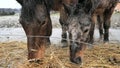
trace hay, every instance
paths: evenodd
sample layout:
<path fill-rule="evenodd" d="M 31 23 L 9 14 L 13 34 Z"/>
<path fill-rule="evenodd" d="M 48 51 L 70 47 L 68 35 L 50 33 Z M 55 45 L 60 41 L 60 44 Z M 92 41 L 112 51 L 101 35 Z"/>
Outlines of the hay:
<path fill-rule="evenodd" d="M 27 50 L 26 43 L 20 42 L 19 42 L 13 41 L 15 42 L 10 42 L 0 43 L 0 67 L 5 68 L 120 68 L 120 45 L 118 44 L 104 44 L 94 45 L 92 49 L 87 49 L 85 52 L 83 63 L 82 65 L 78 65 L 70 62 L 69 59 L 69 47 L 65 48 L 63 48 L 56 46 L 52 45 L 48 48 L 46 50 L 45 57 L 42 62 L 38 63 L 29 63 L 27 60 Z"/>

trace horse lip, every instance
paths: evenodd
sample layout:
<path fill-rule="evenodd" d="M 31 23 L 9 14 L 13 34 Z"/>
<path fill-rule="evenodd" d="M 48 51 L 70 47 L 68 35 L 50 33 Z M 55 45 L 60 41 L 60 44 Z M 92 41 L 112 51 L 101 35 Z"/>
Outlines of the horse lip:
<path fill-rule="evenodd" d="M 70 58 L 70 61 L 76 64 L 80 64 L 81 66 L 82 62 L 81 57 L 76 57 L 78 58 Z"/>

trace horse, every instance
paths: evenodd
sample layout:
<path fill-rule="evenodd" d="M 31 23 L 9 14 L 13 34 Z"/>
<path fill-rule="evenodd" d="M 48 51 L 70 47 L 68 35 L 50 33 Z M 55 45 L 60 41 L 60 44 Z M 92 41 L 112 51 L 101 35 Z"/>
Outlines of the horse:
<path fill-rule="evenodd" d="M 84 0 L 83 3 L 80 3 L 74 6 L 73 4 L 72 6 L 66 5 L 64 4 L 65 11 L 68 13 L 68 17 L 67 22 L 66 22 L 68 26 L 68 30 L 69 36 L 71 42 L 70 43 L 70 59 L 73 63 L 80 64 L 82 63 L 83 56 L 84 54 L 84 50 L 86 49 L 86 45 L 91 44 L 93 43 L 93 39 L 95 23 L 97 22 L 99 26 L 99 31 L 101 39 L 104 34 L 104 42 L 108 42 L 109 40 L 109 33 L 110 23 L 110 19 L 115 7 L 117 4 L 119 0 Z M 103 30 L 104 28 L 104 32 L 103 34 Z"/>
<path fill-rule="evenodd" d="M 76 64 L 81 64 L 82 62 L 83 55 L 85 48 L 86 50 L 86 46 L 87 44 L 85 43 L 88 43 L 89 32 L 90 30 L 92 21 L 91 16 L 84 8 L 84 6 L 80 4 L 74 5 L 66 5 L 64 4 L 65 11 L 68 13 L 68 18 L 66 22 L 68 26 L 68 31 L 70 43 L 69 47 L 70 46 L 69 50 L 70 48 L 70 61 Z"/>
<path fill-rule="evenodd" d="M 95 42 L 94 41 L 94 37 L 93 39 L 94 31 L 95 23 L 99 24 L 98 25 L 100 37 L 100 40 L 103 40 L 105 44 L 106 43 L 109 42 L 109 31 L 111 20 L 110 20 L 116 6 L 119 1 L 120 0 L 111 0 L 113 1 L 109 0 L 103 0 L 105 1 L 99 0 L 93 0 L 95 1 L 89 0 L 91 1 L 85 1 L 87 2 L 86 5 L 86 9 L 89 5 L 89 7 L 88 11 L 91 13 L 92 19 L 93 21 L 92 26 L 90 30 L 91 30 L 90 33 L 90 34 L 89 38 L 90 36 L 89 41 L 91 43 Z"/>
<path fill-rule="evenodd" d="M 32 59 L 39 60 L 40 60 L 44 58 L 45 49 L 50 43 L 50 38 L 52 31 L 52 26 L 51 22 L 50 13 L 51 10 L 60 11 L 60 22 L 63 30 L 62 34 L 62 38 L 63 38 L 67 35 L 64 36 L 64 33 L 65 29 L 64 24 L 66 23 L 67 15 L 64 11 L 64 8 L 62 4 L 64 3 L 65 4 L 73 4 L 77 3 L 77 0 L 16 0 L 22 7 L 21 11 L 21 15 L 20 16 L 19 21 L 21 24 L 25 32 L 27 37 L 27 41 L 28 55 L 28 60 L 31 61 L 35 61 Z"/>

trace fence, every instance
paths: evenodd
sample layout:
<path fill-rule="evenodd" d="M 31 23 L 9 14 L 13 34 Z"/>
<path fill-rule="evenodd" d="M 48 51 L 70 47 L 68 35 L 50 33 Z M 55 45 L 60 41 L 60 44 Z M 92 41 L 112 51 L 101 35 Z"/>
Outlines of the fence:
<path fill-rule="evenodd" d="M 35 66 L 32 67 L 32 64 L 29 64 L 27 60 L 27 48 L 26 44 L 27 45 L 25 41 L 25 43 L 23 42 L 11 41 L 10 37 L 15 37 L 19 39 L 23 39 L 23 37 L 26 41 L 26 37 L 36 37 L 45 38 L 49 38 L 49 36 L 27 36 L 23 34 L 24 35 L 20 34 L 22 35 L 13 34 L 9 35 L 11 34 L 0 34 L 0 37 L 4 37 L 2 39 L 6 38 L 5 37 L 9 40 L 6 40 L 9 42 L 4 42 L 0 43 L 0 67 L 3 68 L 26 68 L 26 67 L 29 68 L 29 67 L 34 68 Z M 46 65 L 42 67 L 44 68 L 48 68 L 46 66 L 50 67 L 52 66 L 53 68 L 57 66 L 60 66 L 57 68 L 64 68 L 69 67 L 64 63 L 70 64 L 69 63 L 68 60 L 65 61 L 66 58 L 67 59 L 69 58 L 68 53 L 69 55 L 69 48 L 63 49 L 59 47 L 61 45 L 58 43 L 54 44 L 54 42 L 53 42 L 51 47 L 49 49 L 48 48 L 46 52 L 47 52 L 46 60 L 45 60 L 46 62 L 42 64 L 44 64 Z M 107 46 L 109 47 L 104 46 L 98 47 L 101 49 L 97 49 L 94 47 L 92 52 L 92 48 L 90 51 L 88 49 L 87 57 L 88 55 L 92 55 L 95 59 L 96 58 L 95 60 L 99 59 L 97 60 L 101 61 L 102 60 L 102 62 L 104 64 L 99 65 L 99 63 L 97 64 L 93 63 L 88 65 L 90 66 L 104 66 L 109 68 L 113 68 L 106 63 L 105 65 L 104 61 L 107 61 L 105 60 L 107 59 L 103 60 L 102 59 L 104 58 L 101 58 L 101 55 L 105 58 L 107 57 L 104 57 L 108 55 L 106 54 L 107 55 L 103 55 L 104 52 L 102 51 L 111 50 L 118 53 L 118 50 L 120 50 L 116 48 L 120 48 L 120 46 L 118 46 L 119 42 L 115 40 L 110 40 L 110 44 L 117 44 L 113 46 Z M 61 39 L 67 40 L 69 39 L 66 39 L 58 37 L 52 37 L 54 36 L 50 37 L 51 39 L 56 40 L 60 42 Z M 83 42 L 80 43 L 84 43 L 88 45 L 92 45 L 91 44 Z M 99 45 L 101 44 L 97 42 L 96 44 L 95 42 L 95 45 Z M 111 64 L 114 60 L 111 60 L 111 57 L 110 60 Z M 115 66 L 119 68 L 119 66 L 117 65 L 113 65 Z M 68 68 L 72 68 L 72 63 L 71 65 L 70 63 L 71 66 Z M 61 57 L 64 59 L 58 58 Z M 71 41 L 73 40 L 69 40 L 69 42 Z M 113 55 L 112 53 L 111 51 L 111 55 Z M 84 61 L 86 62 L 89 60 Z M 107 51 L 107 52 L 108 54 L 109 52 Z M 97 54 L 98 52 L 99 56 Z M 86 65 L 82 66 L 85 68 L 84 66 Z M 93 51 L 96 50 L 98 51 Z M 91 52 L 90 54 L 88 53 Z M 118 55 L 120 54 L 115 54 Z M 93 58 L 92 60 L 94 61 Z M 65 59 L 64 60 L 64 61 L 62 60 Z M 24 65 L 25 65 L 26 65 L 25 67 Z M 40 68 L 39 66 L 38 68 Z M 57 46 L 54 46 L 55 45 Z"/>

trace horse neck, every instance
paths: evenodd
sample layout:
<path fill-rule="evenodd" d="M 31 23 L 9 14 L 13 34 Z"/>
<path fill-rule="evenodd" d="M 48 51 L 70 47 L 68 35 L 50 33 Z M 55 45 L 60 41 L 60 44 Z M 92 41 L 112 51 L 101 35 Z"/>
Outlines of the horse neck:
<path fill-rule="evenodd" d="M 78 0 L 48 0 L 46 1 L 51 1 L 51 3 L 49 2 L 47 3 L 51 4 L 52 8 L 50 9 L 57 11 L 59 11 L 60 7 L 61 7 L 62 3 L 70 5 L 68 4 L 77 4 L 78 2 Z"/>
<path fill-rule="evenodd" d="M 53 2 L 52 6 L 52 10 L 59 11 L 60 8 L 62 4 L 62 0 L 52 0 Z"/>

